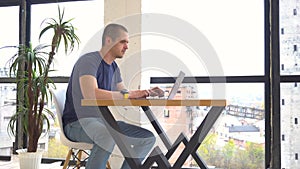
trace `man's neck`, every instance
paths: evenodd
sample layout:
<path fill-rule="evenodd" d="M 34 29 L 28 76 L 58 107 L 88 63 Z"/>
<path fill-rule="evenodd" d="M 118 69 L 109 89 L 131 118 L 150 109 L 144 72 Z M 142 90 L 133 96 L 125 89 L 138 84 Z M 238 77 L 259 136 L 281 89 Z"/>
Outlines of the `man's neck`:
<path fill-rule="evenodd" d="M 108 64 L 110 64 L 115 60 L 115 56 L 114 58 L 108 50 L 108 52 L 103 49 L 102 49 L 99 51 L 100 55 L 104 61 Z"/>

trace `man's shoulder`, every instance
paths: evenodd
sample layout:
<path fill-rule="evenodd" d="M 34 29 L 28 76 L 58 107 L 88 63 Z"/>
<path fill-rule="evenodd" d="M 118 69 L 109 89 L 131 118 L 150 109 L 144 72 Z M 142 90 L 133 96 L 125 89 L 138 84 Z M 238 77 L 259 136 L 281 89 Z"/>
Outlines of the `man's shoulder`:
<path fill-rule="evenodd" d="M 97 51 L 92 51 L 94 52 L 89 52 L 82 55 L 80 58 L 86 57 L 90 57 L 99 58 L 97 59 L 101 58 L 99 52 Z"/>
<path fill-rule="evenodd" d="M 94 63 L 98 63 L 101 59 L 101 57 L 100 57 L 98 52 L 94 51 L 96 52 L 92 52 L 86 53 L 82 55 L 80 55 L 82 56 L 78 58 L 77 63 L 87 63 L 85 62 Z"/>

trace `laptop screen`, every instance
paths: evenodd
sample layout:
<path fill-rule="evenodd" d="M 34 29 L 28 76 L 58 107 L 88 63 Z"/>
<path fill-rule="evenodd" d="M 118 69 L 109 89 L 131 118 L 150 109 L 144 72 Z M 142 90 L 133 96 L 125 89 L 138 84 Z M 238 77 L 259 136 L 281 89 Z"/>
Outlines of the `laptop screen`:
<path fill-rule="evenodd" d="M 182 82 L 184 78 L 185 74 L 184 72 L 180 71 L 178 76 L 177 77 L 175 82 L 169 94 L 167 99 L 169 100 L 174 98 L 178 90 L 179 89 Z"/>

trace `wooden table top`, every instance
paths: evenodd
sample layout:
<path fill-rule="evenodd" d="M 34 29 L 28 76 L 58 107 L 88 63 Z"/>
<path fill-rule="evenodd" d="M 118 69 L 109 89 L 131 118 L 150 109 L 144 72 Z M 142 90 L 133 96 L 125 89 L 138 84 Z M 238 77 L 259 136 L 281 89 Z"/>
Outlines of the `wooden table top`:
<path fill-rule="evenodd" d="M 226 106 L 227 104 L 226 100 L 219 99 L 213 100 L 208 99 L 204 99 L 196 100 L 198 99 L 180 100 L 174 99 L 174 100 L 154 99 L 130 99 L 110 100 L 101 100 L 83 99 L 81 102 L 82 106 Z"/>

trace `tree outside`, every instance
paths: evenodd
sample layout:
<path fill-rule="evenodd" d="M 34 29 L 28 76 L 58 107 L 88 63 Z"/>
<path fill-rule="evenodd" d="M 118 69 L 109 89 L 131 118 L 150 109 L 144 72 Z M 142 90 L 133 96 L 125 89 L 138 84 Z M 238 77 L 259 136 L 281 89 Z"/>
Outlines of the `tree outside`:
<path fill-rule="evenodd" d="M 264 169 L 264 158 L 265 154 L 264 151 L 264 147 L 261 145 L 249 142 L 246 142 L 244 147 L 239 147 L 241 146 L 236 145 L 233 139 L 229 139 L 227 143 L 222 147 L 216 144 L 217 143 L 218 135 L 215 133 L 210 133 L 204 140 L 200 147 L 199 146 L 198 152 L 203 160 L 208 164 L 206 165 L 214 166 L 221 169 L 235 169 L 239 168 L 246 169 Z M 198 166 L 194 160 L 193 165 Z"/>

